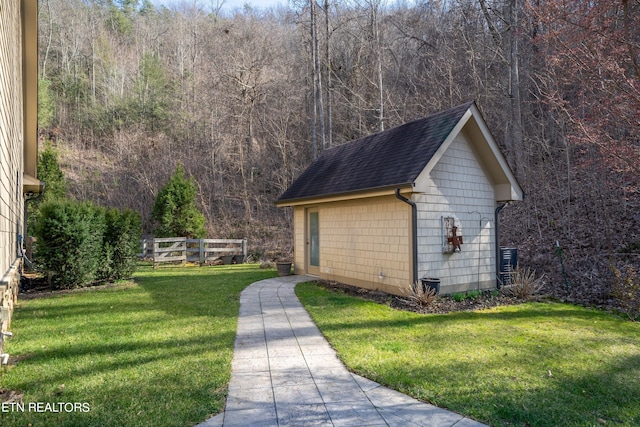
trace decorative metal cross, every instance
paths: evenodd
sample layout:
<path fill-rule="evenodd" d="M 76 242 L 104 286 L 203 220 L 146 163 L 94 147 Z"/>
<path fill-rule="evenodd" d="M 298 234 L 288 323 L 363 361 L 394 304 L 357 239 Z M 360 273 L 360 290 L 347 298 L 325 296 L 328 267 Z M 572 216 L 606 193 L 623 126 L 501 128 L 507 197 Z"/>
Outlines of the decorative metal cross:
<path fill-rule="evenodd" d="M 454 226 L 451 229 L 451 236 L 447 238 L 448 243 L 452 245 L 455 252 L 455 250 L 461 251 L 461 246 L 463 242 L 462 236 L 457 236 L 457 231 L 458 227 Z"/>

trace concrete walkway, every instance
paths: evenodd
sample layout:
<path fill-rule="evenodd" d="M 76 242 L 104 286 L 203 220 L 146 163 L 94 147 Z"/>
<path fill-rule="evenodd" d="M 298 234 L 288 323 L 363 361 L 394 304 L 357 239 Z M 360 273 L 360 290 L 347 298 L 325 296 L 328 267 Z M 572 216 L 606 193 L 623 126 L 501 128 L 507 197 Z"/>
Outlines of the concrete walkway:
<path fill-rule="evenodd" d="M 259 281 L 246 288 L 241 295 L 241 304 L 229 392 L 224 413 L 216 416 L 196 427 L 319 426 L 433 426 L 480 427 L 484 425 L 462 416 L 419 401 L 349 372 L 339 360 L 295 295 L 294 288 L 296 283 L 313 279 L 302 276 L 290 276 Z"/>

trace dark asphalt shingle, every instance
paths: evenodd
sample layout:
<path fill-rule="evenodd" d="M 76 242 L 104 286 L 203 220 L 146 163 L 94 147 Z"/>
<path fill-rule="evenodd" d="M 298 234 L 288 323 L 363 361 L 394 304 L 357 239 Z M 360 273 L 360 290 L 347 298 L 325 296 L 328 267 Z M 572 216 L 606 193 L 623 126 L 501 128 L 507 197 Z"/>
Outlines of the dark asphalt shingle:
<path fill-rule="evenodd" d="M 473 103 L 469 102 L 464 104 L 394 128 L 337 146 L 326 151 L 303 172 L 279 198 L 278 202 L 311 198 L 392 186 L 399 186 L 413 183 L 446 138 Z"/>

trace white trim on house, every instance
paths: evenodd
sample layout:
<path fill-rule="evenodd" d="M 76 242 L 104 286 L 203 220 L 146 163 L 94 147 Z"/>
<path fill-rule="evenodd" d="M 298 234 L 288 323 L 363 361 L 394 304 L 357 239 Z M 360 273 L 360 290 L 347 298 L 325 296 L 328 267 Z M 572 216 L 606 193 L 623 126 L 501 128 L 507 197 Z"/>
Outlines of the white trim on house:
<path fill-rule="evenodd" d="M 523 199 L 523 191 L 501 153 L 499 147 L 488 129 L 484 120 L 475 105 L 472 105 L 460 120 L 443 143 L 436 152 L 415 181 L 414 191 L 418 193 L 424 192 L 432 169 L 437 165 L 456 137 L 461 133 L 468 133 L 472 148 L 476 153 L 487 176 L 491 178 L 493 182 L 496 202 L 515 201 Z M 481 139 L 487 144 L 479 144 Z"/>
<path fill-rule="evenodd" d="M 441 158 L 448 149 L 456 137 L 462 130 L 471 116 L 471 108 L 462 117 L 436 152 L 431 158 L 416 180 L 414 186 L 417 192 L 422 192 L 425 184 L 428 180 L 428 177 L 432 169 L 437 165 Z"/>

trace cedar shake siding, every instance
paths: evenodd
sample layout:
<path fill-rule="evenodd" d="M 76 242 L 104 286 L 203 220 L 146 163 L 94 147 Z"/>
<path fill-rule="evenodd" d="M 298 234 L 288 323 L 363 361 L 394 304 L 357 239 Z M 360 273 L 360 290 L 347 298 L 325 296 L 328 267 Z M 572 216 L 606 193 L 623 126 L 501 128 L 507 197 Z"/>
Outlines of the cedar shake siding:
<path fill-rule="evenodd" d="M 427 276 L 441 278 L 441 293 L 448 293 L 473 289 L 485 289 L 495 287 L 496 264 L 494 251 L 495 237 L 493 220 L 495 207 L 494 190 L 476 157 L 464 133 L 460 133 L 430 173 L 430 178 L 426 192 L 412 196 L 418 207 L 418 273 L 420 277 Z M 442 217 L 454 217 L 460 221 L 463 240 L 461 251 L 449 254 L 442 251 L 444 237 L 442 221 Z"/>
<path fill-rule="evenodd" d="M 409 243 L 409 226 L 411 213 L 408 205 L 391 196 L 383 196 L 353 200 L 349 200 L 326 203 L 317 206 L 319 216 L 320 238 L 320 261 L 319 278 L 333 280 L 369 289 L 395 293 L 411 281 L 410 275 L 411 263 L 411 249 Z M 295 271 L 299 274 L 305 274 L 305 248 L 304 239 L 298 240 L 305 233 L 296 233 Z M 296 206 L 294 216 L 296 220 L 296 230 L 304 229 L 305 207 Z"/>

